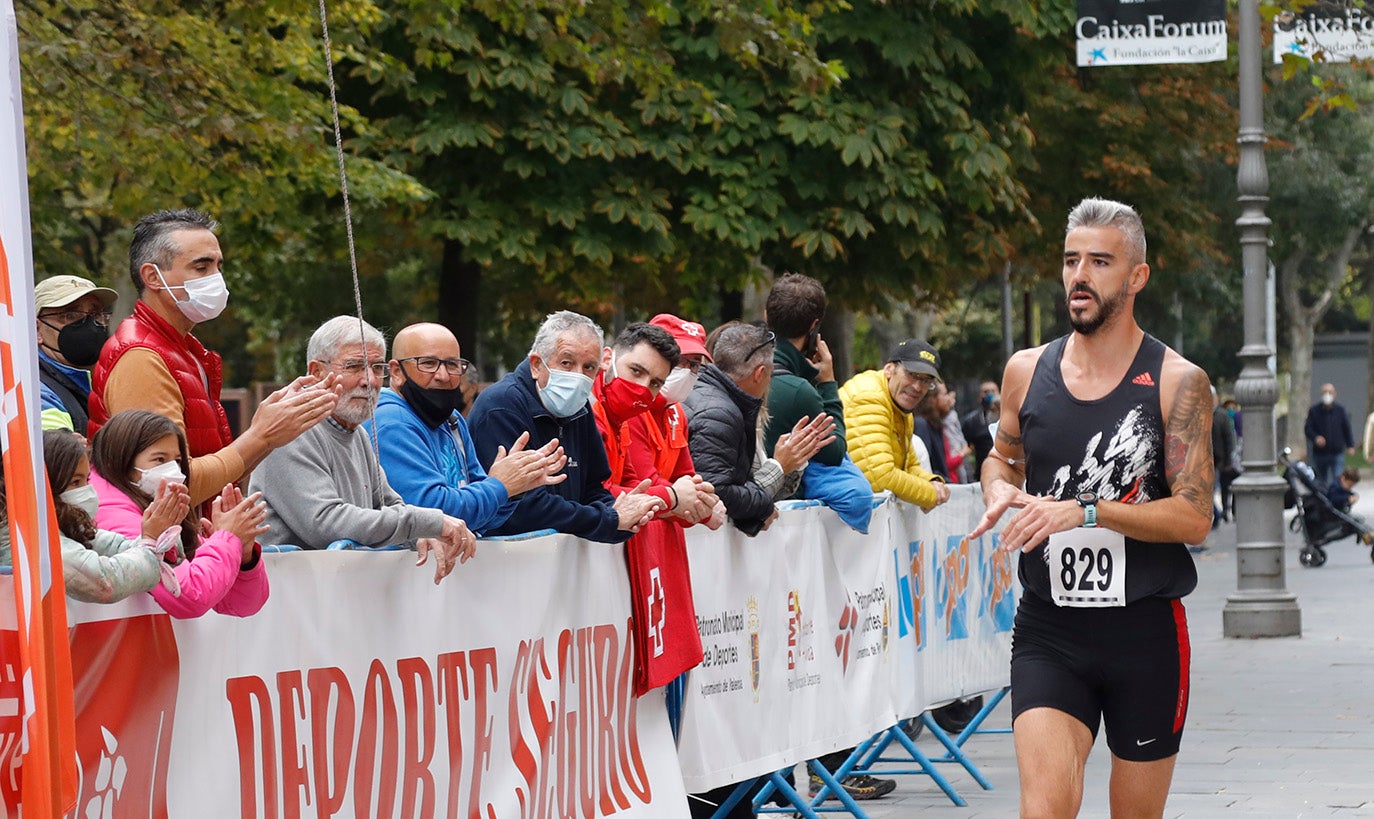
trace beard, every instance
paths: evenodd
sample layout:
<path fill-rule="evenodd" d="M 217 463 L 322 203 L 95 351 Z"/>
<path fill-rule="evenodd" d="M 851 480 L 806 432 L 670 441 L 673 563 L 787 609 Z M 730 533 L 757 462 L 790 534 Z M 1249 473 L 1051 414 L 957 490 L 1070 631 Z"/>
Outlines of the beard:
<path fill-rule="evenodd" d="M 363 386 L 355 389 L 342 396 L 333 414 L 337 419 L 354 426 L 360 425 L 372 417 L 375 409 L 380 389 Z"/>
<path fill-rule="evenodd" d="M 1114 318 L 1121 310 L 1127 300 L 1127 290 L 1124 285 L 1119 291 L 1107 300 L 1102 299 L 1098 293 L 1086 284 L 1079 284 L 1065 297 L 1068 308 L 1070 325 L 1075 332 L 1089 337 Z M 1097 312 L 1089 318 L 1080 312 L 1076 314 L 1074 308 L 1069 305 L 1069 299 L 1075 292 L 1083 292 L 1089 294 L 1097 304 Z"/>

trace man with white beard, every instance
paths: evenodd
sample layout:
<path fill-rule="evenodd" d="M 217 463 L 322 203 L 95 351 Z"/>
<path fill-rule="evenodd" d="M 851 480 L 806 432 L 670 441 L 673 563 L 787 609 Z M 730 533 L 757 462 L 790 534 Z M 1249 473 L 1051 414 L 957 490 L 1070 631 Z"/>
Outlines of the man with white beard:
<path fill-rule="evenodd" d="M 253 473 L 250 491 L 261 491 L 269 506 L 268 533 L 259 539 L 262 544 L 293 544 L 305 549 L 320 549 L 337 540 L 348 539 L 369 546 L 408 543 L 419 550 L 422 564 L 431 550 L 437 555 L 436 583 L 451 571 L 456 560 L 464 562 L 475 553 L 476 540 L 464 522 L 439 510 L 407 505 L 388 484 L 363 423 L 372 417 L 387 367 L 385 339 L 379 331 L 356 317 L 338 316 L 323 323 L 308 340 L 308 372 L 319 379 L 331 372 L 342 392 L 331 417 L 269 455 Z"/>

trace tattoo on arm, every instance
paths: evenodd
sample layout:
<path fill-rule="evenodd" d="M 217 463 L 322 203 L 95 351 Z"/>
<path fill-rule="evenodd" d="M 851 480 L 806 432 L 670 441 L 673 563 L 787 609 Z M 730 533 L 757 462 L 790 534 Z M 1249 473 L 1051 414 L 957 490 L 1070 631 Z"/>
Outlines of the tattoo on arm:
<path fill-rule="evenodd" d="M 1196 511 L 1210 518 L 1212 514 L 1213 467 L 1211 449 L 1211 396 L 1208 379 L 1201 369 L 1193 369 L 1179 387 L 1166 423 L 1164 447 L 1165 473 L 1172 495 L 1184 498 Z"/>
<path fill-rule="evenodd" d="M 1021 436 L 1008 434 L 1007 432 L 999 427 L 997 435 L 997 442 L 1006 444 L 1010 447 L 1015 447 L 1020 448 L 1023 444 L 1023 440 Z"/>

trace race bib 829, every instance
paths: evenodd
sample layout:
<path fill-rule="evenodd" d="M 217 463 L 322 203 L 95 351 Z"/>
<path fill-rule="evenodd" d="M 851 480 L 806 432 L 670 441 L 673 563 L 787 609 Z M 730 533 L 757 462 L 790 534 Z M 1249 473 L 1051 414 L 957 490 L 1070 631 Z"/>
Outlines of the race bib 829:
<path fill-rule="evenodd" d="M 1051 535 L 1045 549 L 1051 583 L 1052 600 L 1057 605 L 1067 607 L 1101 607 L 1124 606 L 1126 601 L 1125 588 L 1126 566 L 1124 535 L 1104 528 L 1078 528 Z"/>

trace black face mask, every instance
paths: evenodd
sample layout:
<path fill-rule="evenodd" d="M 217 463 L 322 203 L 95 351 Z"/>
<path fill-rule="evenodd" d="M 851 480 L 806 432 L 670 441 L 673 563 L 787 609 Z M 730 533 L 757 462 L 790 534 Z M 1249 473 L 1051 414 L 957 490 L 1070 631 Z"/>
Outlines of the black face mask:
<path fill-rule="evenodd" d="M 89 368 L 98 361 L 102 347 L 108 337 L 108 328 L 97 323 L 93 317 L 88 316 L 58 330 L 58 351 L 70 366 L 81 368 Z M 44 321 L 45 326 L 53 327 Z"/>
<path fill-rule="evenodd" d="M 437 428 L 449 420 L 454 411 L 462 409 L 466 404 L 461 388 L 441 389 L 419 387 L 414 381 L 407 379 L 397 390 L 427 426 Z"/>

